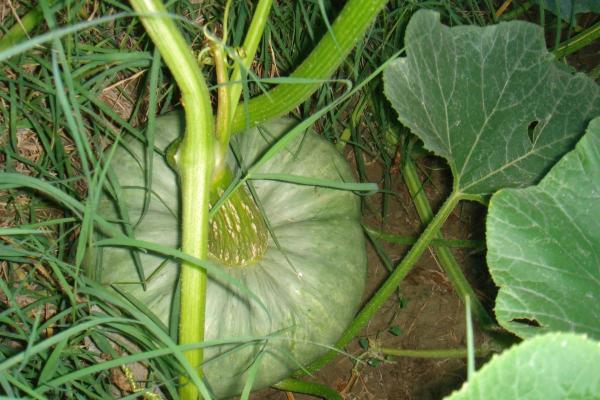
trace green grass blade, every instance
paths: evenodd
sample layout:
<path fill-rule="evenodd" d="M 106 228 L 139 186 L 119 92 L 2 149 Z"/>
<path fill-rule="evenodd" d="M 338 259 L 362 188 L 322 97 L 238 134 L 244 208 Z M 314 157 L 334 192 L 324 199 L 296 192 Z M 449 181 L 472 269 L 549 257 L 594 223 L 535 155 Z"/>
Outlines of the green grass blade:
<path fill-rule="evenodd" d="M 50 356 L 46 362 L 39 376 L 37 383 L 39 385 L 43 385 L 52 378 L 52 377 L 56 372 L 58 364 L 60 361 L 61 354 L 69 342 L 66 338 L 56 345 Z"/>
<path fill-rule="evenodd" d="M 208 260 L 201 260 L 195 257 L 191 256 L 176 249 L 150 242 L 138 240 L 130 238 L 121 237 L 121 238 L 104 239 L 96 242 L 96 246 L 122 246 L 150 250 L 164 255 L 173 257 L 197 267 L 206 269 L 208 273 L 218 277 L 238 288 L 244 295 L 253 300 L 268 314 L 268 310 L 264 303 L 241 282 L 235 279 L 225 272 L 221 266 Z"/>
<path fill-rule="evenodd" d="M 246 178 L 253 180 L 269 180 L 304 185 L 322 187 L 348 191 L 362 192 L 366 192 L 369 194 L 375 193 L 379 191 L 377 184 L 371 183 L 365 183 L 343 182 L 333 180 L 321 179 L 310 177 L 300 176 L 288 174 L 268 173 L 250 173 Z"/>

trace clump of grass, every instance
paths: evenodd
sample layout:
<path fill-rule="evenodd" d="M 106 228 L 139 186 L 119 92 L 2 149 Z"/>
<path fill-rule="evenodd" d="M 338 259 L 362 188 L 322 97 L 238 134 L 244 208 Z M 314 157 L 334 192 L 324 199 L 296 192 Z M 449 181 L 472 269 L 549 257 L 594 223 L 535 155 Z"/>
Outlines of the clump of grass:
<path fill-rule="evenodd" d="M 117 137 L 128 133 L 143 138 L 143 123 L 150 102 L 170 108 L 174 90 L 171 82 L 161 75 L 156 87 L 148 88 L 148 70 L 156 63 L 139 23 L 132 17 L 122 17 L 89 29 L 77 31 L 21 53 L 0 63 L 0 144 L 0 275 L 0 392 L 12 397 L 53 398 L 107 398 L 154 393 L 177 397 L 177 376 L 182 372 L 174 357 L 153 355 L 152 351 L 176 346 L 166 329 L 150 317 L 151 313 L 134 305 L 117 294 L 86 279 L 82 263 L 87 242 L 91 239 L 94 208 L 88 197 L 102 189 L 103 150 Z M 44 21 L 30 35 L 55 31 L 60 26 L 75 24 L 98 15 L 113 15 L 130 9 L 126 5 L 110 2 L 68 4 L 59 1 L 43 7 Z M 6 29 L 17 22 L 14 15 L 22 16 L 31 9 L 29 4 L 19 3 L 14 14 L 5 14 L 1 24 Z M 128 369 L 120 368 L 128 363 L 135 363 L 143 369 L 135 376 L 126 377 Z M 44 182 L 46 186 L 33 188 L 24 181 L 26 177 Z M 64 204 L 80 204 L 79 210 Z"/>

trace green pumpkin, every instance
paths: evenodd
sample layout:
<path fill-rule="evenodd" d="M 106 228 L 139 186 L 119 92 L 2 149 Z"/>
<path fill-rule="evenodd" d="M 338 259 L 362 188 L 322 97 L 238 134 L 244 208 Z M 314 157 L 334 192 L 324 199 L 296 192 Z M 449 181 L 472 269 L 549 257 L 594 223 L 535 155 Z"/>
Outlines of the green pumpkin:
<path fill-rule="evenodd" d="M 364 239 L 360 223 L 359 200 L 355 194 L 345 191 L 272 181 L 252 181 L 267 220 L 278 243 L 278 247 L 269 232 L 264 236 L 266 250 L 245 265 L 223 266 L 230 275 L 240 281 L 266 305 L 268 313 L 229 284 L 210 277 L 207 287 L 206 322 L 206 340 L 273 335 L 269 342 L 252 343 L 241 346 L 224 346 L 205 349 L 205 364 L 203 368 L 210 389 L 220 398 L 239 394 L 243 388 L 248 368 L 260 350 L 264 353 L 254 385 L 255 389 L 266 387 L 281 380 L 327 351 L 323 345 L 333 345 L 353 318 L 361 300 L 366 276 L 366 259 Z M 103 284 L 113 284 L 135 296 L 167 324 L 179 269 L 177 263 L 153 254 L 139 252 L 146 277 L 152 277 L 143 291 L 130 252 L 121 248 L 102 248 L 99 255 L 100 266 L 99 278 Z M 260 168 L 260 173 L 282 173 L 333 180 L 354 181 L 348 164 L 331 144 L 311 131 L 307 131 Z M 148 212 L 134 230 L 135 238 L 173 247 L 179 247 L 178 195 L 177 176 L 157 153 L 153 160 L 152 199 Z M 124 145 L 117 150 L 111 164 L 122 187 L 130 221 L 136 223 L 141 215 L 145 187 L 142 144 L 134 140 L 125 140 Z M 278 138 L 293 126 L 294 120 L 279 119 L 234 137 L 231 145 L 241 157 L 241 163 L 246 169 Z M 183 133 L 182 113 L 171 113 L 157 119 L 155 145 L 162 150 Z M 107 218 L 115 218 L 115 208 L 112 200 L 107 195 L 100 202 L 100 213 Z M 227 239 L 227 233 L 212 232 L 210 248 L 213 253 L 223 247 L 218 243 Z M 213 229 L 225 229 L 226 223 L 212 223 Z M 229 156 L 231 168 L 235 171 L 233 157 Z"/>

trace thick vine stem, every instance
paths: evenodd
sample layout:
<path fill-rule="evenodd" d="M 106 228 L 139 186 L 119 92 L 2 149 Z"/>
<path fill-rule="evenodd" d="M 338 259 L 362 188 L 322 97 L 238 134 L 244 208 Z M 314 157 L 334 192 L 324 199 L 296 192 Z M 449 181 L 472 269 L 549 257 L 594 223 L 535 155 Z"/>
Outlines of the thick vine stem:
<path fill-rule="evenodd" d="M 342 396 L 330 387 L 317 383 L 293 379 L 285 379 L 273 386 L 274 388 L 285 391 L 306 394 L 319 397 L 326 400 L 343 400 Z"/>
<path fill-rule="evenodd" d="M 259 0 L 243 44 L 243 56 L 239 62 L 235 64 L 231 77 L 232 82 L 241 81 L 245 70 L 249 69 L 253 60 L 262 36 L 269 16 L 272 4 L 272 0 Z M 236 83 L 231 86 L 230 116 L 233 116 L 240 99 L 242 91 L 242 83 Z"/>
<path fill-rule="evenodd" d="M 244 55 L 236 63 L 231 78 L 227 71 L 227 57 L 224 47 L 227 41 L 228 17 L 231 0 L 226 3 L 223 25 L 224 29 L 222 41 L 207 35 L 212 42 L 211 47 L 218 85 L 218 100 L 215 135 L 218 142 L 215 152 L 215 163 L 214 180 L 218 181 L 222 176 L 226 168 L 225 161 L 231 134 L 230 128 L 232 117 L 240 97 L 242 89 L 241 79 L 242 71 L 249 68 L 254 58 L 268 18 L 272 4 L 272 0 L 259 0 L 243 45 Z"/>
<path fill-rule="evenodd" d="M 406 276 L 412 269 L 418 260 L 428 247 L 433 239 L 437 237 L 442 226 L 461 199 L 461 194 L 457 192 L 453 191 L 411 249 L 394 271 L 363 308 L 335 345 L 336 349 L 343 349 L 357 335 L 364 325 L 370 321 L 377 311 L 394 292 L 398 286 Z M 306 372 L 311 373 L 317 371 L 331 361 L 339 352 L 332 350 L 312 363 L 302 370 L 297 372 L 297 375 L 302 375 Z"/>
<path fill-rule="evenodd" d="M 460 358 L 466 359 L 468 356 L 468 348 L 448 349 L 401 349 L 393 348 L 373 347 L 372 351 L 377 354 L 399 357 L 435 359 Z M 474 350 L 477 357 L 487 357 L 492 351 L 486 348 L 479 348 Z"/>
<path fill-rule="evenodd" d="M 471 303 L 475 318 L 484 328 L 494 325 L 493 319 L 489 315 L 477 297 L 448 246 L 433 242 L 432 247 L 437 257 L 440 264 L 452 283 L 454 288 L 463 302 L 467 297 L 471 299 Z M 402 175 L 411 195 L 421 221 L 425 224 L 429 222 L 433 217 L 433 212 L 418 176 L 414 161 L 408 156 L 402 164 L 401 170 Z M 443 239 L 442 233 L 438 233 L 437 238 Z"/>
<path fill-rule="evenodd" d="M 158 0 L 130 0 L 136 12 L 143 14 L 141 21 L 173 75 L 182 93 L 182 103 L 185 109 L 186 132 L 180 147 L 178 171 L 180 176 L 182 203 L 182 251 L 201 259 L 205 259 L 208 254 L 208 216 L 210 189 L 214 159 L 214 125 L 208 89 L 203 76 L 186 42 L 172 19 L 168 17 L 166 7 Z M 179 340 L 181 344 L 201 342 L 204 338 L 206 271 L 184 262 L 181 268 L 181 311 Z M 198 388 L 183 378 L 180 393 L 182 399 L 192 400 L 198 399 Z M 192 366 L 198 367 L 199 374 L 203 356 L 202 350 L 198 349 L 184 353 Z"/>
<path fill-rule="evenodd" d="M 559 58 L 565 57 L 583 48 L 596 42 L 600 36 L 600 22 L 599 22 L 573 37 L 568 40 L 562 44 L 555 50 L 553 52 L 556 57 Z"/>
<path fill-rule="evenodd" d="M 221 44 L 214 42 L 211 46 L 211 50 L 215 67 L 218 86 L 218 99 L 216 120 L 215 129 L 215 134 L 217 141 L 217 145 L 215 148 L 215 162 L 213 175 L 213 183 L 222 179 L 226 168 L 226 156 L 229 144 L 230 134 L 230 103 L 231 99 L 230 95 L 229 80 L 226 67 L 226 58 Z"/>
<path fill-rule="evenodd" d="M 289 77 L 297 78 L 321 80 L 329 78 L 341 64 L 354 46 L 364 35 L 367 29 L 388 0 L 349 0 L 332 25 L 332 31 L 335 38 L 329 33 L 325 35 L 314 49 L 302 63 Z M 241 104 L 236 108 L 231 127 L 232 133 L 239 133 L 249 127 L 284 114 L 292 110 L 305 100 L 322 85 L 322 81 L 311 84 L 280 84 L 267 93 L 252 99 L 245 104 Z"/>
<path fill-rule="evenodd" d="M 222 147 L 227 148 L 229 140 L 228 134 L 229 130 L 230 117 L 229 113 L 230 109 L 230 89 L 228 86 L 229 80 L 226 68 L 226 59 L 222 48 L 219 43 L 211 43 L 211 49 L 215 66 L 218 88 L 218 100 L 215 133 L 216 137 Z"/>

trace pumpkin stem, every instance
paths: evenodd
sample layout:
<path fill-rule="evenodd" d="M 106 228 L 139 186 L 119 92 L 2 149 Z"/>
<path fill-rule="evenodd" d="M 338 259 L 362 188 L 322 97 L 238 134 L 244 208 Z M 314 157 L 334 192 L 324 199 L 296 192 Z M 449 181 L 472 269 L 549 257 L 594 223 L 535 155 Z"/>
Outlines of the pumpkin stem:
<path fill-rule="evenodd" d="M 253 264 L 261 259 L 268 247 L 268 229 L 262 215 L 253 198 L 243 186 L 237 190 L 233 191 L 220 207 L 209 223 L 209 251 L 210 257 L 215 259 L 220 263 L 229 267 L 243 267 Z M 211 193 L 211 205 L 215 205 L 223 195 L 232 178 L 231 172 L 227 169 L 220 180 L 216 184 Z"/>

